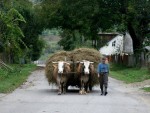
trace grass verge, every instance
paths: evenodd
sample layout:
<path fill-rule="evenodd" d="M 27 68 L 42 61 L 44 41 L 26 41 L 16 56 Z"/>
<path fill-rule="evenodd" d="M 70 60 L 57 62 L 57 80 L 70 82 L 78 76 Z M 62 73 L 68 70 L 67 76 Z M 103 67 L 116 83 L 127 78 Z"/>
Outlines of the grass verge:
<path fill-rule="evenodd" d="M 150 92 L 150 87 L 145 87 L 147 88 L 142 88 L 144 91 L 149 92 Z"/>
<path fill-rule="evenodd" d="M 14 90 L 18 87 L 24 82 L 25 82 L 28 76 L 32 71 L 36 69 L 36 65 L 32 64 L 26 64 L 21 66 L 19 65 L 11 65 L 12 68 L 13 66 L 13 70 L 11 71 L 5 70 L 1 68 L 0 69 L 0 93 L 8 93 Z"/>
<path fill-rule="evenodd" d="M 110 67 L 110 76 L 116 79 L 124 81 L 126 83 L 140 82 L 146 80 L 146 79 L 150 79 L 150 74 L 147 68 L 140 68 L 142 69 L 138 68 L 131 68 L 120 65 L 115 64 L 111 64 Z"/>

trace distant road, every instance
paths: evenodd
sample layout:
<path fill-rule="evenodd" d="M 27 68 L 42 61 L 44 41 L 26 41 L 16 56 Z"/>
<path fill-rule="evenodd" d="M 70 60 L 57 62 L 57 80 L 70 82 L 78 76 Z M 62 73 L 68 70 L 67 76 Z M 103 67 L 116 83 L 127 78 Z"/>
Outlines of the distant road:
<path fill-rule="evenodd" d="M 99 86 L 94 87 L 93 92 L 90 93 L 86 95 L 79 95 L 78 90 L 74 88 L 70 88 L 68 92 L 64 95 L 57 95 L 57 89 L 55 85 L 49 85 L 44 74 L 44 70 L 35 70 L 28 79 L 27 82 L 13 92 L 4 96 L 0 97 L 0 113 L 150 113 L 150 94 L 147 94 L 140 91 L 134 88 L 126 87 L 126 85 L 119 81 L 109 78 L 109 82 L 108 95 L 106 96 L 101 96 L 100 93 Z"/>
<path fill-rule="evenodd" d="M 45 67 L 45 65 L 46 61 L 38 60 L 33 62 L 35 63 L 33 64 L 35 64 L 39 67 Z"/>

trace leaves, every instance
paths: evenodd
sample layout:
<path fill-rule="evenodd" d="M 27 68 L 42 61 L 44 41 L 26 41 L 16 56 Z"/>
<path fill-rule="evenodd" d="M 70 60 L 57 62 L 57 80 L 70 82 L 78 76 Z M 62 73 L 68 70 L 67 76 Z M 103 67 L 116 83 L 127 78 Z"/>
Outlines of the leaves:
<path fill-rule="evenodd" d="M 28 59 L 34 59 L 34 60 L 38 59 L 44 46 L 44 44 L 38 45 L 40 43 L 44 43 L 39 39 L 38 35 L 42 32 L 43 28 L 43 24 L 41 19 L 42 17 L 40 16 L 41 12 L 40 13 L 40 8 L 37 8 L 36 5 L 34 7 L 33 5 L 30 1 L 26 0 L 15 0 L 13 1 L 9 0 L 5 1 L 7 0 L 3 1 L 1 5 L 4 7 L 0 8 L 0 42 L 4 43 L 3 46 L 4 48 L 0 47 L 4 50 L 2 51 L 5 52 L 9 58 L 5 58 L 8 60 L 8 59 L 12 59 L 13 61 L 18 62 L 20 57 L 23 58 L 21 57 Z M 36 53 L 35 58 L 31 58 L 31 57 Z"/>
<path fill-rule="evenodd" d="M 57 1 L 49 0 L 44 0 L 41 4 L 41 5 L 46 26 L 49 28 L 58 27 L 62 28 L 62 30 L 68 30 L 72 31 L 72 34 L 76 29 L 77 30 L 88 40 L 90 36 L 92 41 L 97 39 L 97 34 L 99 30 L 104 31 L 108 31 L 115 28 L 116 30 L 114 31 L 118 31 L 122 33 L 129 31 L 133 40 L 134 48 L 135 50 L 141 48 L 142 48 L 142 43 L 148 32 L 149 34 L 150 32 L 149 28 L 150 18 L 150 1 L 148 0 L 117 0 L 79 0 L 72 0 L 74 1 L 68 0 L 55 0 Z M 73 41 L 70 43 L 74 43 Z M 67 39 L 70 40 L 70 38 Z"/>
<path fill-rule="evenodd" d="M 22 21 L 20 22 L 25 22 L 24 18 L 23 17 L 16 9 L 13 8 L 11 9 L 3 16 L 4 22 L 6 25 L 7 26 L 6 31 L 4 31 L 6 35 L 5 34 L 6 40 L 3 42 L 6 43 L 5 46 L 6 44 L 5 48 L 14 48 L 14 52 L 16 48 L 16 51 L 21 50 L 19 45 L 20 41 L 22 44 L 22 39 L 20 38 L 24 36 L 24 35 L 20 27 L 19 26 L 19 22 Z"/>

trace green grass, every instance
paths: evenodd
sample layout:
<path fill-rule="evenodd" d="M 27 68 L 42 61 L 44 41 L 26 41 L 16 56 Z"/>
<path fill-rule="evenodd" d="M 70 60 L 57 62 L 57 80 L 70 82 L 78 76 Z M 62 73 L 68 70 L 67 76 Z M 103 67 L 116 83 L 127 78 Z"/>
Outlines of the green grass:
<path fill-rule="evenodd" d="M 0 68 L 0 93 L 8 93 L 12 91 L 18 87 L 24 82 L 25 82 L 28 76 L 32 71 L 36 69 L 36 66 L 32 64 L 26 64 L 21 66 L 19 65 L 10 65 L 14 68 L 13 69 L 12 71 L 5 70 Z"/>
<path fill-rule="evenodd" d="M 110 70 L 110 76 L 119 80 L 121 80 L 125 82 L 126 83 L 140 82 L 146 80 L 146 79 L 150 79 L 150 74 L 147 68 L 140 68 L 142 69 L 138 68 L 131 68 L 120 65 L 111 64 L 110 67 L 111 72 Z"/>
<path fill-rule="evenodd" d="M 147 87 L 142 89 L 145 90 L 143 91 L 150 92 L 150 87 Z"/>

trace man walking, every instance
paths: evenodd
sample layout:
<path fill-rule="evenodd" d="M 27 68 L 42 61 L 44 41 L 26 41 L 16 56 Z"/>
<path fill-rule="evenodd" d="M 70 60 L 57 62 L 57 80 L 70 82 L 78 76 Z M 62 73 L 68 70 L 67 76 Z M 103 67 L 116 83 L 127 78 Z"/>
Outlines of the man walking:
<path fill-rule="evenodd" d="M 107 63 L 106 65 L 106 59 L 104 56 L 102 59 L 102 63 L 99 63 L 98 66 L 97 70 L 100 84 L 101 94 L 101 95 L 105 94 L 103 95 L 107 95 L 108 91 L 107 93 L 108 81 L 109 67 Z M 104 90 L 103 92 L 103 88 L 104 86 Z"/>

